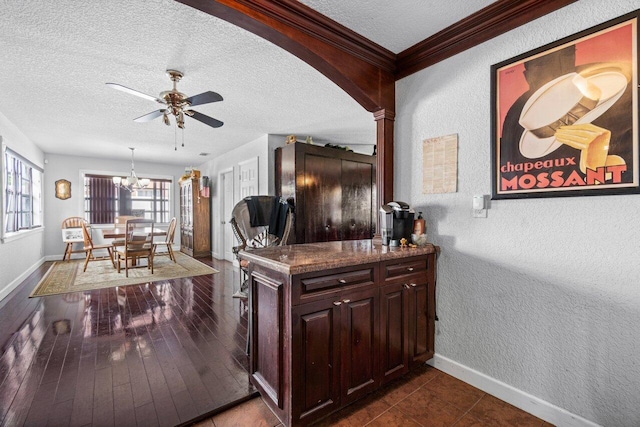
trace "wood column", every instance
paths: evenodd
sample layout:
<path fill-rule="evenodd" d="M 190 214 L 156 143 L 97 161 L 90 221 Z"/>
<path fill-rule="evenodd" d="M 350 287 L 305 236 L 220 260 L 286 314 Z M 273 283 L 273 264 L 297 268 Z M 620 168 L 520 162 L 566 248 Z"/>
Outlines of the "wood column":
<path fill-rule="evenodd" d="M 376 122 L 377 132 L 377 166 L 376 189 L 378 207 L 393 200 L 394 170 L 394 159 L 393 155 L 394 145 L 394 128 L 395 112 L 387 109 L 382 109 L 374 112 L 374 118 Z M 379 223 L 377 229 L 379 229 Z"/>

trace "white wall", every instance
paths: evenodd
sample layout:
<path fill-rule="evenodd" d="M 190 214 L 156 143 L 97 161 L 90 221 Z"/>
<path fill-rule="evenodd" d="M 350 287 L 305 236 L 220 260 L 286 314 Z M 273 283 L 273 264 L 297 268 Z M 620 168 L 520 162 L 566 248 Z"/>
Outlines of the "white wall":
<path fill-rule="evenodd" d="M 202 174 L 210 177 L 212 197 L 211 215 L 212 219 L 212 250 L 214 258 L 224 259 L 222 235 L 220 223 L 222 219 L 219 174 L 233 167 L 234 175 L 234 198 L 238 201 L 240 192 L 238 176 L 239 172 L 238 163 L 257 156 L 258 160 L 258 186 L 260 195 L 275 194 L 274 185 L 274 151 L 276 147 L 284 145 L 284 138 L 266 134 L 258 138 L 199 166 Z M 225 221 L 230 220 L 226 217 Z"/>
<path fill-rule="evenodd" d="M 18 239 L 3 243 L 0 242 L 0 301 L 38 266 L 43 262 L 43 230 L 38 230 Z M 44 167 L 44 156 L 41 150 L 31 141 L 0 112 L 0 132 L 1 142 L 7 145 L 11 149 L 40 167 Z M 0 175 L 0 188 L 4 189 L 4 177 Z"/>
<path fill-rule="evenodd" d="M 45 211 L 44 215 L 45 229 L 45 238 L 44 253 L 48 260 L 56 260 L 61 259 L 64 252 L 64 244 L 61 239 L 60 227 L 63 220 L 68 217 L 75 216 L 84 216 L 83 200 L 84 192 L 83 183 L 81 179 L 81 171 L 91 171 L 118 174 L 124 177 L 130 173 L 130 161 L 103 159 L 46 154 L 46 160 L 44 182 L 44 197 Z M 174 183 L 172 197 L 173 205 L 172 215 L 179 218 L 179 189 L 178 180 L 184 172 L 184 167 L 135 161 L 135 170 L 137 175 L 151 178 L 166 177 L 172 177 Z M 55 180 L 65 179 L 71 182 L 71 198 L 64 200 L 56 199 L 54 190 Z M 179 245 L 179 232 L 176 232 L 174 244 Z M 92 233 L 98 242 L 101 238 L 99 233 Z"/>
<path fill-rule="evenodd" d="M 472 195 L 491 193 L 490 168 L 490 66 L 535 48 L 637 9 L 637 0 L 582 0 L 397 82 L 397 105 L 394 198 L 408 202 L 426 215 L 429 239 L 443 248 L 438 264 L 436 353 L 465 369 L 469 368 L 573 414 L 562 419 L 559 410 L 546 417 L 550 422 L 586 424 L 590 421 L 607 426 L 640 426 L 640 224 L 640 195 L 575 197 L 491 201 L 487 219 L 471 218 Z M 422 195 L 422 140 L 451 133 L 459 134 L 458 193 L 437 195 Z"/>

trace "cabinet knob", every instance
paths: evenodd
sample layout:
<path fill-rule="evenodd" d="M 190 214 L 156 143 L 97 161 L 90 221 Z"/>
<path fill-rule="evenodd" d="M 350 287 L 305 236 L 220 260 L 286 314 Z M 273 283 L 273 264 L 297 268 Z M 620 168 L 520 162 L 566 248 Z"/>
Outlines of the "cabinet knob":
<path fill-rule="evenodd" d="M 337 281 L 341 284 L 345 284 L 347 283 L 345 279 L 340 279 Z"/>
<path fill-rule="evenodd" d="M 410 286 L 408 284 L 404 284 L 403 287 L 406 289 L 410 289 Z"/>
<path fill-rule="evenodd" d="M 415 283 L 411 283 L 411 285 L 410 283 L 411 287 L 415 287 L 418 285 Z"/>
<path fill-rule="evenodd" d="M 411 272 L 412 271 L 415 269 L 412 267 L 408 267 L 407 270 Z"/>
<path fill-rule="evenodd" d="M 336 301 L 332 303 L 336 306 L 338 306 L 342 304 L 342 302 L 340 301 Z"/>
<path fill-rule="evenodd" d="M 331 227 L 328 223 L 325 227 L 328 231 Z"/>
<path fill-rule="evenodd" d="M 348 304 L 350 301 L 350 299 L 344 299 L 342 302 L 346 304 Z"/>

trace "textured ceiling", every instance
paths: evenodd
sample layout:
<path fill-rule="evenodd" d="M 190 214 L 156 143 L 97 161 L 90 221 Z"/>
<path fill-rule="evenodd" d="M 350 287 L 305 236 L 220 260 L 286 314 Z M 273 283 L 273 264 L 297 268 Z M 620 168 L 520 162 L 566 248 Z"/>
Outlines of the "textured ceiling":
<path fill-rule="evenodd" d="M 453 1 L 431 0 L 350 0 L 346 1 L 330 0 L 299 0 L 304 4 L 397 54 L 460 20 L 491 4 L 495 0 L 475 0 Z"/>
<path fill-rule="evenodd" d="M 49 2 L 27 1 L 3 1 L 0 19 L 0 111 L 46 153 L 130 159 L 129 147 L 136 147 L 136 160 L 181 165 L 201 164 L 209 158 L 198 156 L 203 152 L 219 155 L 266 134 L 312 136 L 314 141 L 347 144 L 374 144 L 375 126 L 372 116 L 333 83 L 297 58 L 266 41 L 226 22 L 170 0 L 114 0 L 95 2 L 64 0 Z M 381 1 L 304 0 L 312 7 L 393 51 L 404 49 L 488 3 L 484 1 L 447 2 L 448 14 L 440 0 L 395 2 Z M 159 108 L 158 104 L 108 87 L 104 83 L 115 82 L 153 96 L 172 87 L 164 71 L 169 68 L 181 70 L 186 74 L 177 88 L 188 96 L 211 90 L 221 94 L 225 101 L 194 107 L 197 111 L 224 121 L 224 126 L 216 130 L 187 117 L 184 135 L 185 148 L 181 147 L 182 134 L 156 120 L 137 124 L 133 119 Z M 178 149 L 173 150 L 177 135 Z"/>

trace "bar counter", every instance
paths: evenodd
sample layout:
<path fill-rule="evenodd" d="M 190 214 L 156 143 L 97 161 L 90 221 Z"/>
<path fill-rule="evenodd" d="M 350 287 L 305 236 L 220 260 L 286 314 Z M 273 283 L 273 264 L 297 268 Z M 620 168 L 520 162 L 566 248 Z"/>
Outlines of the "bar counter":
<path fill-rule="evenodd" d="M 382 245 L 378 240 L 361 240 L 325 242 L 302 244 L 256 249 L 240 252 L 241 258 L 266 268 L 290 275 L 298 274 L 383 261 L 436 253 L 438 248 L 431 244 L 417 248 L 405 247 L 391 247 Z"/>
<path fill-rule="evenodd" d="M 248 261 L 250 378 L 269 407 L 286 427 L 309 425 L 364 397 L 430 359 L 434 355 L 436 255 L 440 248 L 430 244 L 422 247 L 388 247 L 375 240 L 323 242 L 256 249 L 241 252 L 239 257 Z"/>

